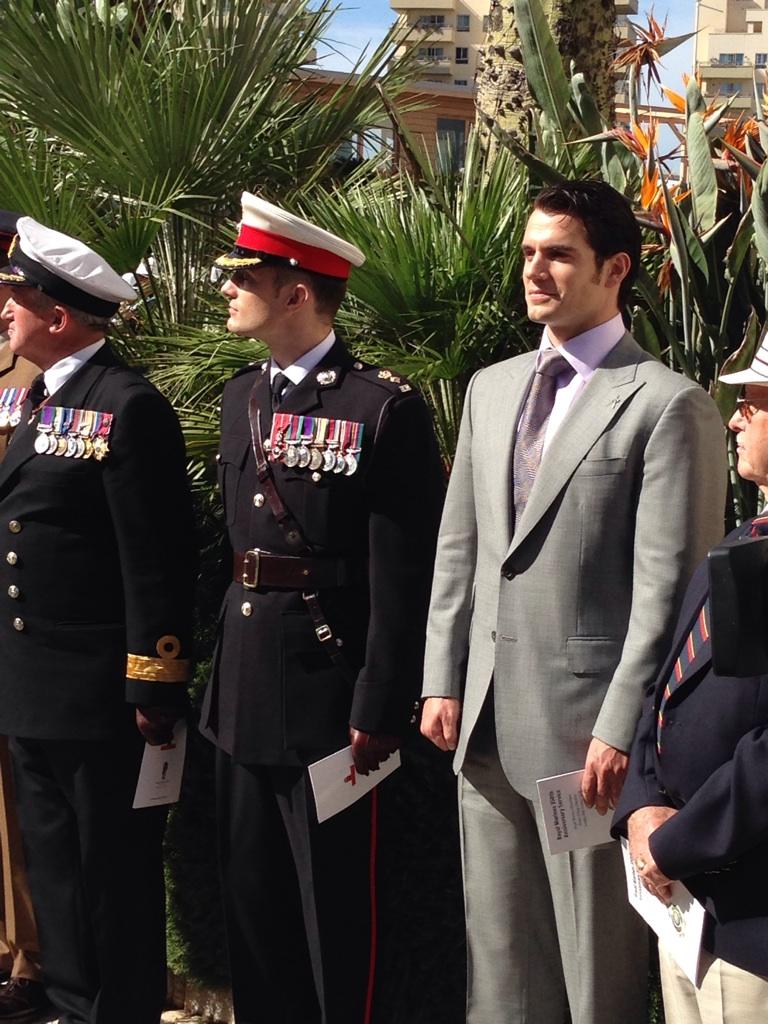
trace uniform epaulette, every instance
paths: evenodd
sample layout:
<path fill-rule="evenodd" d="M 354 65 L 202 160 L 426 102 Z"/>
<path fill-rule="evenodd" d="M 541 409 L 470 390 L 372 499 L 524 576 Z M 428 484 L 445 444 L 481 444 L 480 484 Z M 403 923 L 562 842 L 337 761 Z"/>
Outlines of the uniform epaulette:
<path fill-rule="evenodd" d="M 265 373 L 269 365 L 269 360 L 256 360 L 235 371 L 230 378 L 231 381 L 245 374 L 258 370 Z"/>
<path fill-rule="evenodd" d="M 406 394 L 414 391 L 414 386 L 405 378 L 388 369 L 383 369 L 371 364 L 356 360 L 353 365 L 352 369 L 361 375 L 364 379 L 389 391 Z"/>

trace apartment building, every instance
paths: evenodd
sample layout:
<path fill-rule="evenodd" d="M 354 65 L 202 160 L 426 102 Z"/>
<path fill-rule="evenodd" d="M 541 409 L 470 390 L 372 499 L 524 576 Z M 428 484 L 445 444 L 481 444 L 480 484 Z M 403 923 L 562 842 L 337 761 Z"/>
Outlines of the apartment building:
<path fill-rule="evenodd" d="M 390 0 L 390 4 L 404 32 L 418 39 L 418 56 L 424 67 L 423 77 L 425 81 L 472 90 L 478 59 L 478 51 L 483 46 L 488 28 L 488 14 L 491 0 Z M 617 33 L 630 38 L 633 32 L 626 16 L 638 12 L 638 0 L 616 0 Z"/>
<path fill-rule="evenodd" d="M 704 93 L 708 100 L 733 97 L 733 110 L 754 112 L 757 100 L 762 98 L 765 86 L 765 75 L 768 68 L 768 0 L 696 0 L 696 67 L 703 80 Z"/>

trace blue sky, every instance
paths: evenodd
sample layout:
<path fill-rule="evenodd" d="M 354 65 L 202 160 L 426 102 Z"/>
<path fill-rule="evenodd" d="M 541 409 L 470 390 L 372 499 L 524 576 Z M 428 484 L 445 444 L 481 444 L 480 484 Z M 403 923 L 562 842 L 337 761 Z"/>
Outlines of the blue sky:
<path fill-rule="evenodd" d="M 387 0 L 346 0 L 331 24 L 330 41 L 335 52 L 330 52 L 321 62 L 321 66 L 328 69 L 348 70 L 366 46 L 371 47 L 379 42 L 395 18 Z M 654 11 L 656 19 L 661 23 L 669 11 L 667 35 L 679 35 L 693 30 L 695 0 L 674 0 L 673 4 L 656 0 Z M 681 91 L 681 76 L 684 71 L 690 71 L 693 60 L 693 41 L 691 40 L 667 56 L 663 62 L 662 81 L 677 91 Z M 646 25 L 645 11 L 651 9 L 640 1 L 639 14 L 630 19 L 641 25 Z M 319 56 L 325 52 L 320 47 Z"/>

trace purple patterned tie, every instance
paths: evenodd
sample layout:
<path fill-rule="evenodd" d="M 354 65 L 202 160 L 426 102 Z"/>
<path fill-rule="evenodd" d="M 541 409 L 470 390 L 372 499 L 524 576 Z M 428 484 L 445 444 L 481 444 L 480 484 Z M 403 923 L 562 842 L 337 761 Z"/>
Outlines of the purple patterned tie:
<path fill-rule="evenodd" d="M 554 348 L 543 350 L 539 357 L 539 365 L 536 370 L 520 420 L 514 448 L 513 461 L 513 492 L 515 512 L 515 521 L 519 523 L 528 500 L 541 459 L 547 424 L 555 401 L 557 378 L 563 374 L 566 384 L 576 373 L 566 359 Z"/>

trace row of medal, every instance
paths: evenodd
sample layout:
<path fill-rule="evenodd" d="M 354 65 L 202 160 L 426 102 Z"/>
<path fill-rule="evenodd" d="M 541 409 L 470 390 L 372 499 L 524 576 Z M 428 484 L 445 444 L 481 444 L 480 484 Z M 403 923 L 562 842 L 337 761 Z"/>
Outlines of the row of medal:
<path fill-rule="evenodd" d="M 276 413 L 273 419 L 270 437 L 265 443 L 271 462 L 281 462 L 288 467 L 335 473 L 349 476 L 356 472 L 359 463 L 364 427 L 363 423 L 281 413 Z"/>
<path fill-rule="evenodd" d="M 38 435 L 35 441 L 35 451 L 39 454 L 88 459 L 92 457 L 101 462 L 109 452 L 108 439 L 114 414 L 89 410 L 50 406 L 43 406 L 37 426 Z"/>
<path fill-rule="evenodd" d="M 12 387 L 0 390 L 0 435 L 8 434 L 19 425 L 21 418 L 21 410 L 30 388 Z"/>

